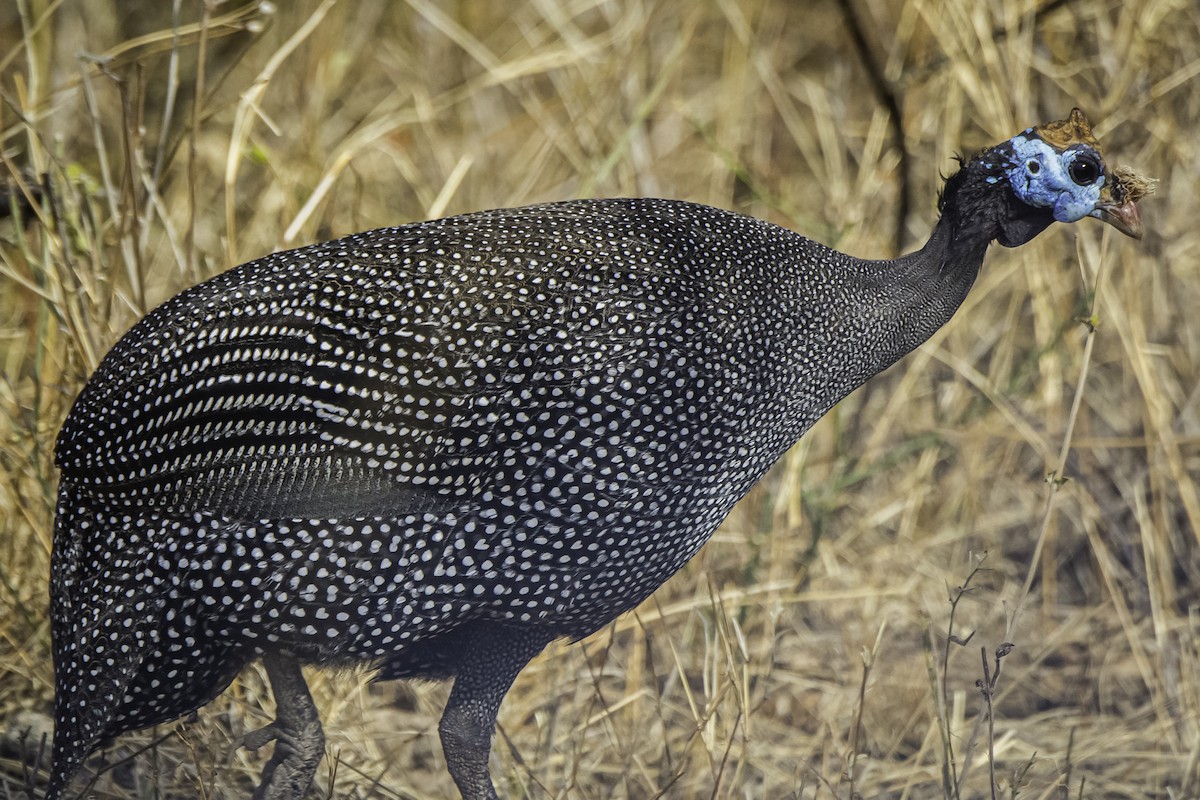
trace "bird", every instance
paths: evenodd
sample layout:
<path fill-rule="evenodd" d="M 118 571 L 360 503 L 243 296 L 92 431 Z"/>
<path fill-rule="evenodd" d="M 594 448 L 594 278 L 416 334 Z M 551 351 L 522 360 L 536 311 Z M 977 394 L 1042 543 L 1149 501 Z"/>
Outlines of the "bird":
<path fill-rule="evenodd" d="M 449 773 L 464 800 L 498 800 L 488 764 L 499 706 L 520 671 L 553 640 L 585 638 L 642 601 L 694 556 L 741 497 L 840 399 L 917 347 L 951 319 L 975 282 L 990 243 L 1021 246 L 1052 225 L 1094 217 L 1140 239 L 1139 175 L 1108 165 L 1083 111 L 1031 128 L 959 162 L 938 196 L 938 220 L 923 248 L 891 260 L 857 259 L 766 221 L 703 205 L 664 199 L 575 200 L 475 213 L 375 230 L 259 258 L 189 288 L 149 313 L 115 344 L 80 391 L 55 442 L 59 477 L 50 580 L 55 697 L 49 800 L 61 798 L 91 752 L 125 732 L 181 718 L 212 700 L 249 664 L 261 659 L 275 699 L 276 719 L 243 740 L 251 749 L 275 742 L 254 798 L 294 800 L 304 794 L 324 753 L 323 728 L 300 667 L 371 664 L 380 679 L 454 679 L 438 729 Z"/>

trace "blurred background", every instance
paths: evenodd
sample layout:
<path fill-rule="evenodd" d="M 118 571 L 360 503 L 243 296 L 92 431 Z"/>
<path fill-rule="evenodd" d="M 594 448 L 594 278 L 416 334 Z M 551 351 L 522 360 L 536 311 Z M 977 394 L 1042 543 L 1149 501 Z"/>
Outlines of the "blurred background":
<path fill-rule="evenodd" d="M 698 557 L 643 606 L 579 645 L 555 644 L 523 673 L 503 706 L 492 766 L 502 795 L 514 798 L 1180 798 L 1200 796 L 1200 192 L 1200 10 L 1194 0 L 549 0 L 470 2 L 0 0 L 0 173 L 9 206 L 42 197 L 0 231 L 0 796 L 38 784 L 34 769 L 53 694 L 47 587 L 54 490 L 53 439 L 76 394 L 107 348 L 145 312 L 188 285 L 260 255 L 354 232 L 473 210 L 581 197 L 658 196 L 698 201 L 762 217 L 855 255 L 882 258 L 920 246 L 936 218 L 936 195 L 955 158 L 1082 107 L 1110 158 L 1161 180 L 1141 206 L 1147 234 L 1133 243 L 1093 220 L 1053 228 L 1020 250 L 994 249 L 959 316 L 924 347 L 841 403 L 752 492 Z M 329 738 L 317 796 L 343 798 L 456 798 L 436 737 L 447 685 L 374 683 L 360 670 L 310 674 Z M 257 666 L 191 721 L 123 737 L 95 767 L 98 798 L 247 797 L 266 754 L 238 750 L 238 738 L 274 712 Z"/>

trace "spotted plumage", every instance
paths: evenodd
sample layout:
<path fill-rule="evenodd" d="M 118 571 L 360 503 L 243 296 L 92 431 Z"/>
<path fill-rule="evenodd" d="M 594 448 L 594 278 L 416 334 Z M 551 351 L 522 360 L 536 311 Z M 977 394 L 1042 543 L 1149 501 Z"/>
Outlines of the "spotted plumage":
<path fill-rule="evenodd" d="M 696 553 L 736 502 L 795 441 L 838 400 L 921 343 L 949 319 L 970 289 L 991 239 L 1017 245 L 1050 224 L 1053 212 L 1014 198 L 1005 170 L 1015 169 L 1008 142 L 965 167 L 946 187 L 940 224 L 924 249 L 894 261 L 856 260 L 772 224 L 703 206 L 663 200 L 580 201 L 486 212 L 365 233 L 259 259 L 184 292 L 151 313 L 113 348 L 85 387 L 62 430 L 55 453 L 61 477 L 52 580 L 57 690 L 53 799 L 94 746 L 123 732 L 176 718 L 214 698 L 250 659 L 264 657 L 277 694 L 294 701 L 277 721 L 281 734 L 258 797 L 298 797 L 320 758 L 319 724 L 295 664 L 377 663 L 382 677 L 457 677 L 440 731 L 452 774 L 467 799 L 495 797 L 485 763 L 497 707 L 520 668 L 550 640 L 587 635 L 641 601 Z"/>

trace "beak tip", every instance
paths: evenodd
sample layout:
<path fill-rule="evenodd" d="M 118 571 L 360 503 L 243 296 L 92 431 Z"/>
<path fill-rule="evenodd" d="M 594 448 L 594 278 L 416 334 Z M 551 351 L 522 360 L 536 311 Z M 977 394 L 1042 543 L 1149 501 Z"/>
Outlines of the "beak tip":
<path fill-rule="evenodd" d="M 1097 207 L 1098 217 L 1103 221 L 1110 224 L 1122 233 L 1136 240 L 1142 240 L 1144 233 L 1144 228 L 1138 208 L 1133 201 L 1128 200 L 1121 204 L 1102 205 Z"/>

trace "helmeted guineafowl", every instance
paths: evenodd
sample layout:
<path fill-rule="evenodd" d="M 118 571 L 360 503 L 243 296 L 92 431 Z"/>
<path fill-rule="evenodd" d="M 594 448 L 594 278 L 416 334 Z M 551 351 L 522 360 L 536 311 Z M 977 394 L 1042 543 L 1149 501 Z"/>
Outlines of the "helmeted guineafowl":
<path fill-rule="evenodd" d="M 951 318 L 975 280 L 989 242 L 1022 245 L 1054 222 L 1096 217 L 1139 236 L 1136 184 L 1106 166 L 1086 119 L 1077 110 L 1065 121 L 1032 128 L 968 160 L 944 185 L 939 222 L 922 250 L 888 262 L 855 259 L 766 222 L 701 205 L 652 199 L 578 201 L 478 213 L 365 233 L 258 259 L 184 292 L 151 313 L 114 346 L 85 387 L 62 428 L 55 454 L 61 472 L 51 583 L 57 698 L 49 799 L 57 800 L 90 751 L 117 734 L 180 717 L 214 698 L 251 659 L 263 658 L 279 707 L 274 725 L 247 738 L 251 746 L 277 740 L 257 798 L 300 798 L 324 752 L 322 729 L 299 666 L 374 661 L 382 678 L 456 678 L 439 730 L 450 772 L 465 799 L 497 798 L 486 766 L 499 704 L 517 674 L 550 640 L 588 635 L 639 603 L 693 556 L 740 498 L 839 399 L 919 345 Z"/>

